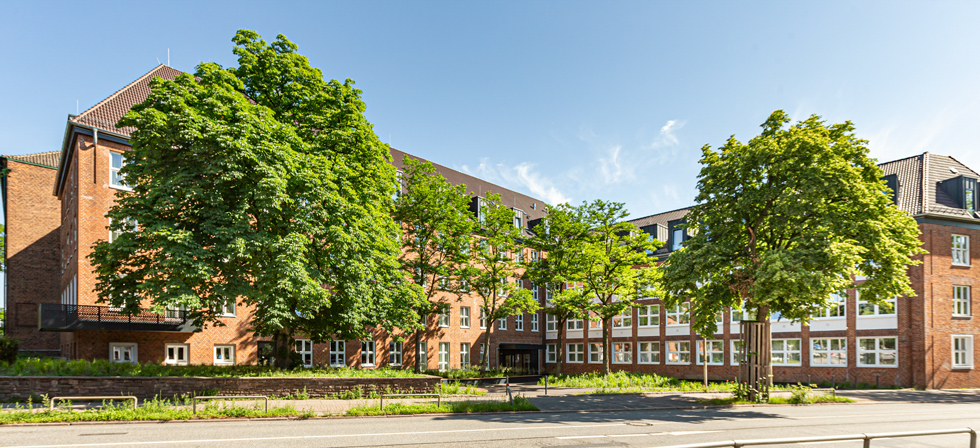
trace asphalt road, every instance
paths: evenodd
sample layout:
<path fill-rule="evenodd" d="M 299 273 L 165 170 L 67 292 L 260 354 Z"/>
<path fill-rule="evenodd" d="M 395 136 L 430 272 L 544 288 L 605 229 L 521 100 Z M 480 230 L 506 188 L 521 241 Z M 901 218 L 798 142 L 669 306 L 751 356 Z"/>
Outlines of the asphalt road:
<path fill-rule="evenodd" d="M 114 424 L 55 426 L 0 426 L 0 447 L 235 447 L 372 447 L 379 446 L 420 447 L 444 446 L 453 447 L 654 447 L 734 439 L 777 438 L 958 428 L 970 426 L 980 428 L 980 403 L 942 404 L 881 403 L 877 404 L 746 407 L 720 409 L 488 415 L 325 419 L 298 421 L 233 421 Z M 915 438 L 875 440 L 872 447 L 968 447 L 969 435 L 963 434 Z M 860 441 L 812 444 L 794 444 L 778 446 L 861 447 Z"/>

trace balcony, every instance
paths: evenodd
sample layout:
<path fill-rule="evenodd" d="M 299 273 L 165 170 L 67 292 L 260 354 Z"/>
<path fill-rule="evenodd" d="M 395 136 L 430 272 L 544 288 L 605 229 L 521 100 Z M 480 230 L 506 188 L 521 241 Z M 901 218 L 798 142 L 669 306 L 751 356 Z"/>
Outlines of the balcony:
<path fill-rule="evenodd" d="M 167 311 L 165 315 L 157 314 L 144 310 L 137 314 L 131 315 L 123 314 L 119 309 L 105 306 L 79 305 L 67 305 L 51 303 L 41 303 L 39 307 L 39 318 L 38 327 L 40 331 L 108 330 L 121 331 L 179 332 L 186 333 L 197 331 L 198 327 L 194 325 L 193 320 L 187 319 L 187 311 Z"/>

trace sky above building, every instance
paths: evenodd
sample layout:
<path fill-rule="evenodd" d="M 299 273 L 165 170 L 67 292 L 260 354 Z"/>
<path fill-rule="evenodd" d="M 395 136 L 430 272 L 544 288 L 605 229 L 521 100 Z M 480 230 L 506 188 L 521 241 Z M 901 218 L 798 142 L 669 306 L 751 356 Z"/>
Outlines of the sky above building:
<path fill-rule="evenodd" d="M 950 155 L 979 171 L 980 94 L 980 3 L 976 2 L 436 2 L 73 2 L 7 2 L 0 5 L 0 137 L 7 155 L 60 150 L 67 115 L 86 109 L 162 62 L 187 72 L 203 61 L 235 66 L 231 39 L 237 29 L 253 29 L 269 40 L 286 34 L 327 78 L 353 79 L 364 93 L 368 117 L 381 139 L 400 149 L 550 202 L 602 199 L 625 202 L 634 218 L 690 205 L 695 195 L 702 145 L 720 146 L 729 136 L 748 141 L 771 112 L 783 108 L 796 120 L 816 113 L 830 122 L 852 121 L 876 158 L 883 162 L 927 151 Z"/>

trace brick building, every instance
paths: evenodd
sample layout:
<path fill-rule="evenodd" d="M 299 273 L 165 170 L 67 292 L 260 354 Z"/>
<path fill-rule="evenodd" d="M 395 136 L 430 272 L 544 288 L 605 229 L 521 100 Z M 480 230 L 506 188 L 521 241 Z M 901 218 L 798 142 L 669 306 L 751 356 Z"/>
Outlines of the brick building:
<path fill-rule="evenodd" d="M 971 287 L 980 285 L 980 270 L 971 265 L 980 253 L 970 245 L 980 237 L 980 217 L 977 213 L 977 173 L 949 156 L 926 153 L 912 157 L 880 164 L 889 185 L 896 191 L 895 204 L 917 220 L 926 254 L 918 256 L 924 264 L 907 268 L 916 297 L 898 297 L 883 305 L 864 304 L 855 290 L 848 290 L 845 297 L 835 297 L 839 304 L 823 311 L 807 325 L 775 319 L 772 324 L 774 381 L 781 382 L 843 382 L 933 388 L 959 388 L 980 386 L 980 374 L 973 368 L 976 351 L 973 340 L 979 326 L 972 321 Z M 656 373 L 683 378 L 703 378 L 703 340 L 689 330 L 690 318 L 685 306 L 665 310 L 658 299 L 646 299 L 641 305 L 612 320 L 613 369 Z M 597 371 L 601 366 L 601 333 L 598 322 L 589 322 L 592 328 L 582 328 L 583 323 L 574 320 L 561 330 L 548 323 L 546 334 L 548 370 L 552 370 L 557 359 L 557 330 L 564 331 L 566 354 L 562 367 L 563 372 Z M 740 336 L 739 321 L 746 317 L 727 312 L 719 317 L 718 332 L 707 342 L 709 379 L 728 380 L 737 377 L 737 346 Z M 680 209 L 632 220 L 638 227 L 666 244 L 653 255 L 661 260 L 689 237 L 677 225 L 684 222 L 688 209 Z"/>
<path fill-rule="evenodd" d="M 124 113 L 149 96 L 149 82 L 154 76 L 173 80 L 180 72 L 162 64 L 79 115 L 69 116 L 61 153 L 48 153 L 48 166 L 38 167 L 9 157 L 5 163 L 16 163 L 16 170 L 4 190 L 8 224 L 12 236 L 8 296 L 15 305 L 10 317 L 18 331 L 11 334 L 24 342 L 25 350 L 47 350 L 71 359 L 108 359 L 118 362 L 160 362 L 176 364 L 255 364 L 268 341 L 256 337 L 248 328 L 253 309 L 241 305 L 228 307 L 221 319 L 225 326 L 196 329 L 181 310 L 167 311 L 164 316 L 149 312 L 129 317 L 99 303 L 95 288 L 96 276 L 88 257 L 97 241 L 112 241 L 107 212 L 118 196 L 130 190 L 118 172 L 124 162 L 122 153 L 129 150 L 128 138 L 133 129 L 114 126 Z M 428 368 L 454 368 L 478 363 L 484 340 L 477 297 L 465 297 L 460 300 L 444 298 L 451 305 L 447 316 L 429 316 L 422 347 L 415 347 L 413 337 L 399 343 L 379 329 L 364 341 L 334 341 L 318 345 L 299 338 L 295 345 L 305 364 L 357 366 L 361 367 L 413 365 L 416 355 L 424 352 Z M 542 312 L 503 320 L 493 331 L 493 346 L 489 348 L 491 364 L 537 371 L 542 365 L 539 353 L 543 348 L 541 327 Z M 527 229 L 529 221 L 543 217 L 543 202 L 437 164 L 436 170 L 454 184 L 466 184 L 473 197 L 496 193 L 522 217 L 515 224 Z M 400 168 L 405 154 L 392 148 L 393 164 Z M 39 241 L 43 250 L 24 251 Z"/>

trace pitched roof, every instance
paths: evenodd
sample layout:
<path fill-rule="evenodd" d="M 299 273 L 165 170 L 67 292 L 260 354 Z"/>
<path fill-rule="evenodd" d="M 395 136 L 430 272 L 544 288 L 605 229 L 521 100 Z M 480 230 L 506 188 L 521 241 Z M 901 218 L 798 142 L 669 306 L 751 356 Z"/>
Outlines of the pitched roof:
<path fill-rule="evenodd" d="M 939 184 L 944 181 L 963 175 L 976 179 L 980 178 L 980 174 L 961 163 L 953 157 L 926 152 L 919 155 L 879 164 L 886 176 L 894 174 L 898 178 L 897 207 L 913 215 L 934 214 L 960 218 L 978 219 L 959 206 L 956 201 L 947 194 Z"/>
<path fill-rule="evenodd" d="M 668 226 L 668 222 L 684 218 L 691 208 L 689 207 L 679 209 L 630 220 L 628 221 L 634 224 L 638 227 L 646 227 L 654 224 L 658 224 L 666 228 Z"/>
<path fill-rule="evenodd" d="M 60 151 L 51 151 L 32 154 L 8 155 L 4 155 L 0 157 L 8 159 L 46 167 L 54 169 L 58 168 L 60 156 Z"/>
<path fill-rule="evenodd" d="M 141 103 L 147 98 L 150 93 L 149 81 L 158 76 L 171 81 L 183 72 L 172 68 L 161 64 L 139 78 L 83 112 L 74 118 L 74 122 L 129 137 L 134 128 L 130 127 L 117 128 L 116 123 L 135 105 Z"/>

